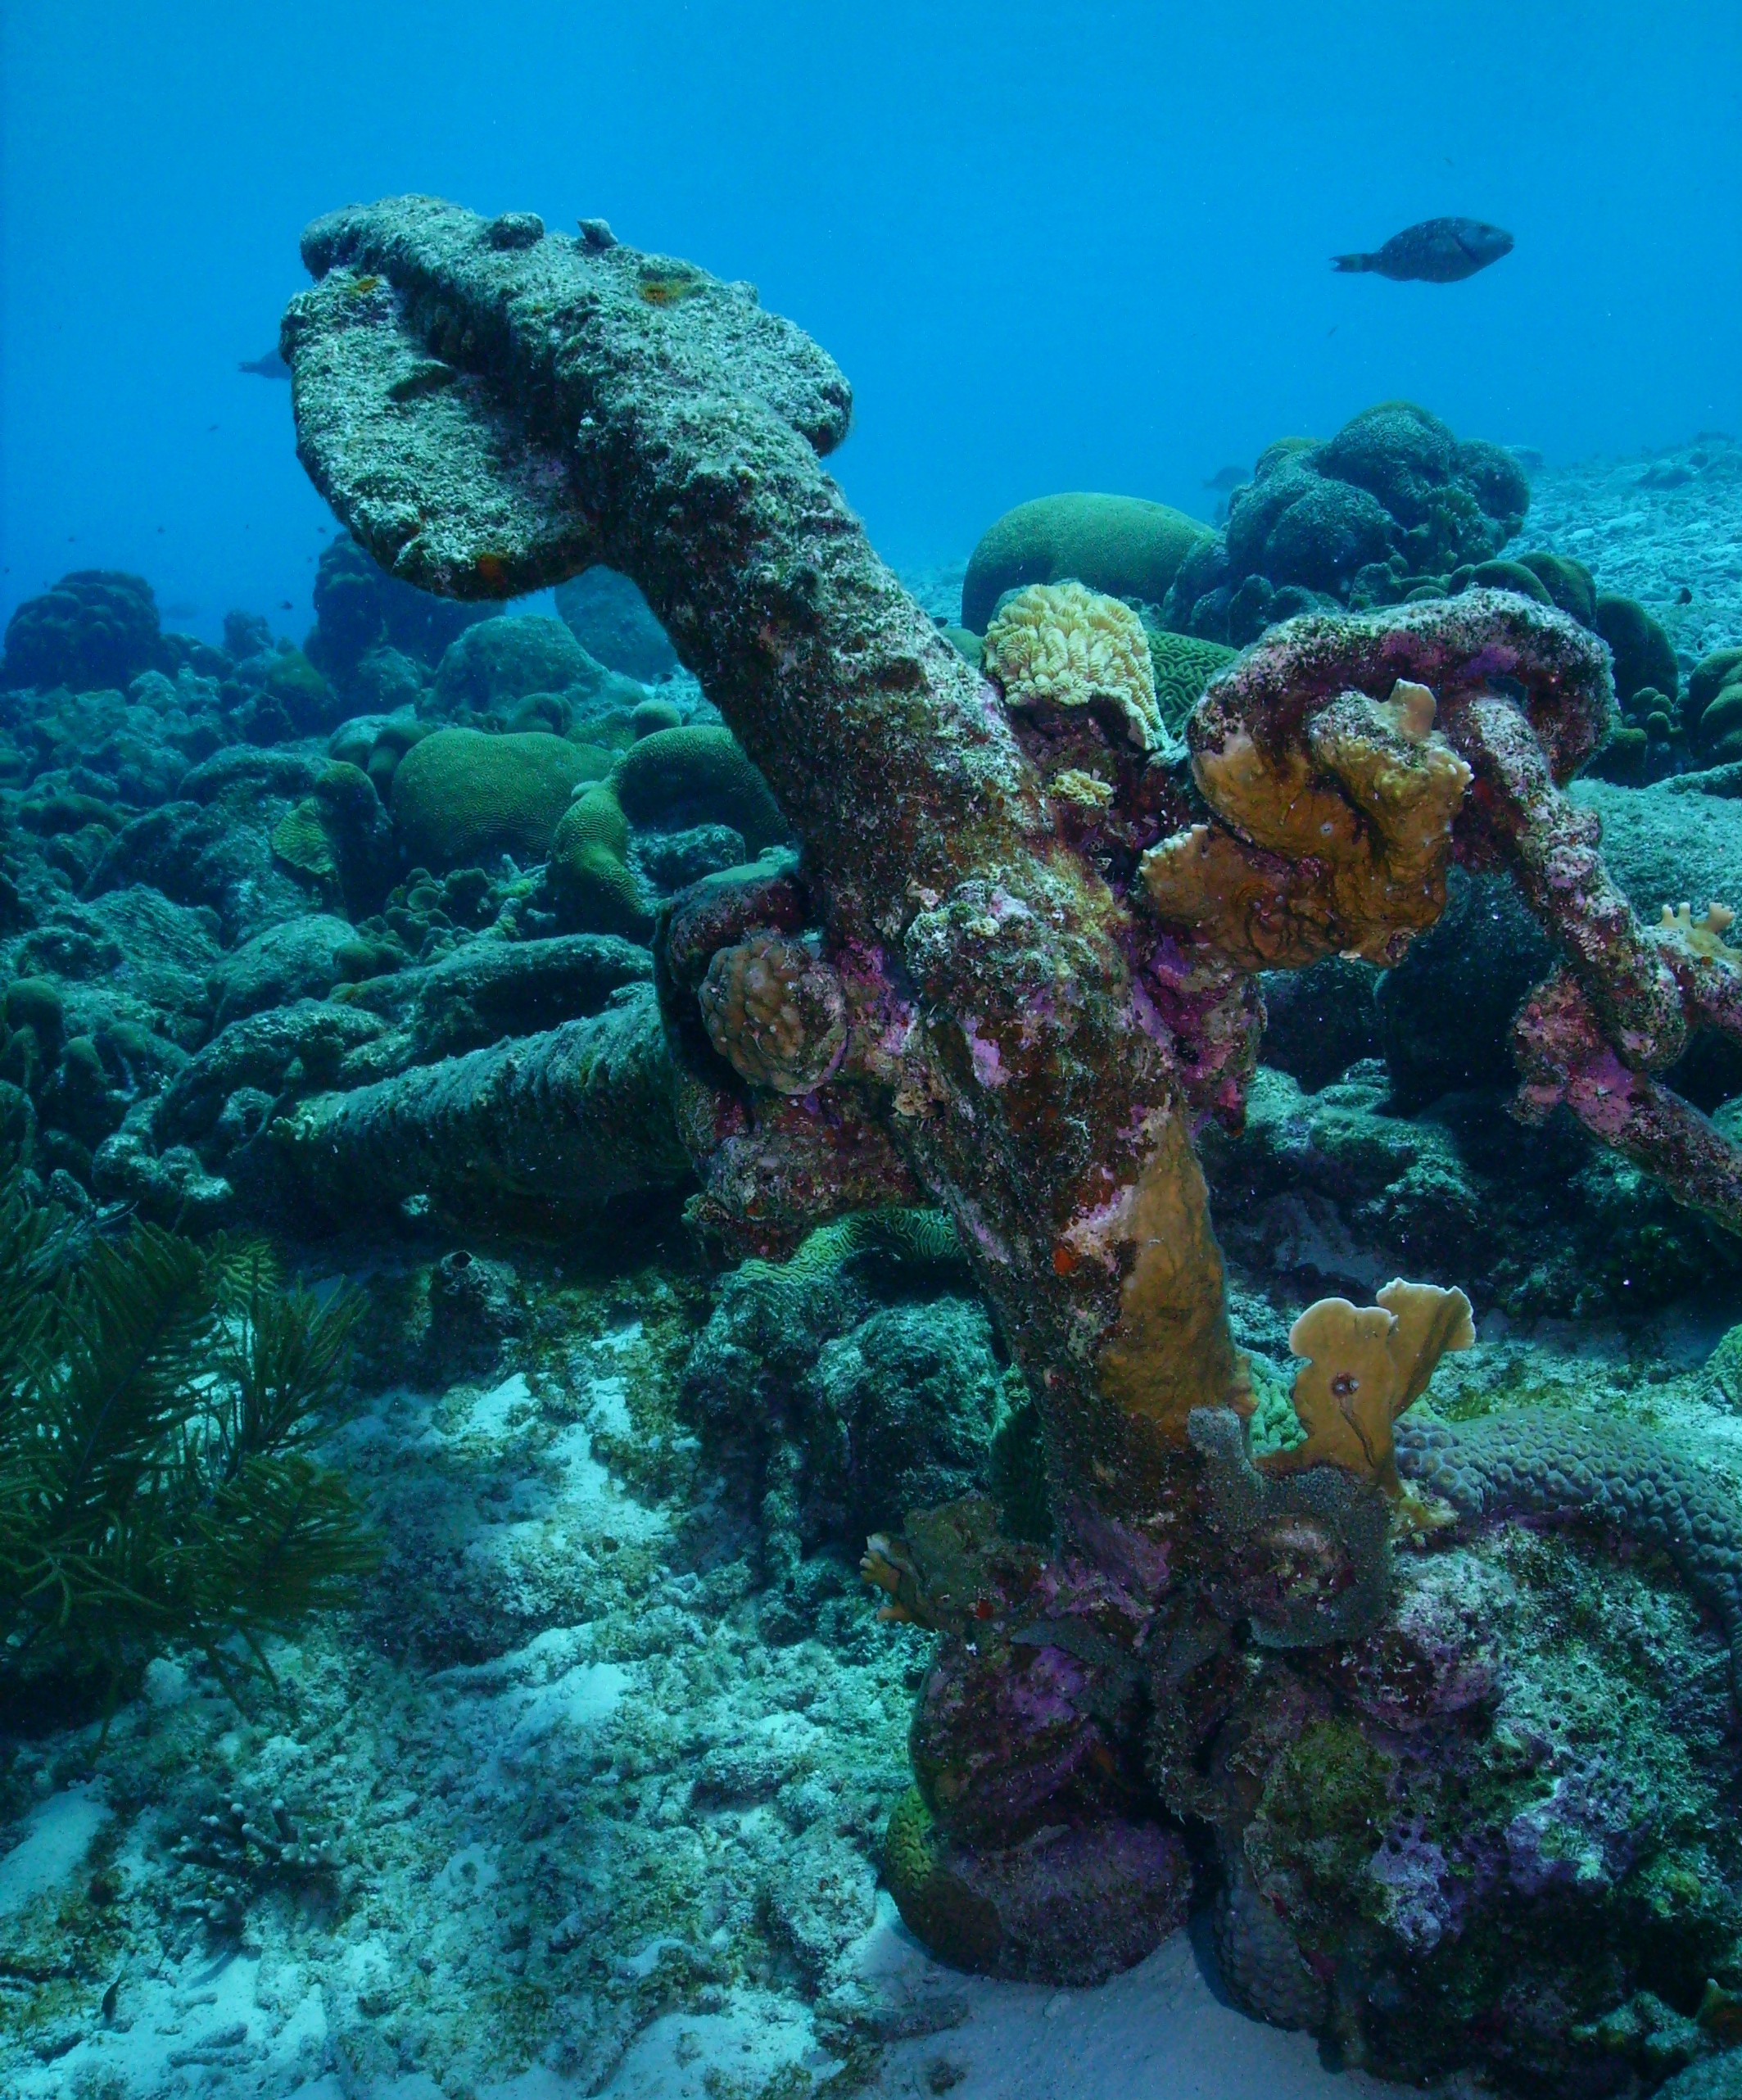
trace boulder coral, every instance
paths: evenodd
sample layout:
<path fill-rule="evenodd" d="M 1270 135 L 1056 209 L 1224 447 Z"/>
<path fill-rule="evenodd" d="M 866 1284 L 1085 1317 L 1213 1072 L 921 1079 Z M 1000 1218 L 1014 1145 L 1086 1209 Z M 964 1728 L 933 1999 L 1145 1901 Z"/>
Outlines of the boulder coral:
<path fill-rule="evenodd" d="M 1265 627 L 1319 604 L 1353 606 L 1400 602 L 1425 582 L 1439 591 L 1448 572 L 1491 560 L 1519 528 L 1528 504 L 1528 481 L 1509 452 L 1481 441 L 1459 442 L 1443 423 L 1413 403 L 1385 402 L 1356 416 L 1327 442 L 1290 438 L 1269 446 L 1256 463 L 1253 480 L 1234 491 L 1224 532 L 1193 549 L 1181 565 L 1163 610 L 1168 627 L 1238 645 L 1251 640 Z"/>
<path fill-rule="evenodd" d="M 413 744 L 391 776 L 394 830 L 409 862 L 437 871 L 494 860 L 505 852 L 526 862 L 545 859 L 575 790 L 597 776 L 599 768 L 582 748 L 545 731 L 495 735 L 470 728 L 446 728 Z"/>
<path fill-rule="evenodd" d="M 1706 1686 L 1632 1666 L 1663 1725 L 1628 1721 L 1603 1668 L 1570 1709 L 1538 1598 L 1558 1592 L 1589 1647 L 1611 1634 L 1584 1546 L 1493 1531 L 1429 1555 L 1395 1555 L 1382 1454 L 1269 1469 L 1251 1462 L 1252 1367 L 1235 1346 L 1194 1129 L 1205 1110 L 1237 1123 L 1262 1020 L 1255 966 L 1351 949 L 1389 965 L 1437 914 L 1450 864 L 1505 871 L 1551 939 L 1566 1098 L 1595 1136 L 1644 1158 L 1675 1193 L 1742 1226 L 1720 1180 L 1728 1140 L 1674 1121 L 1659 1080 L 1694 1028 L 1736 1031 L 1742 975 L 1675 934 L 1648 935 L 1603 867 L 1593 823 L 1561 790 L 1608 730 L 1614 698 L 1604 645 L 1563 613 L 1509 591 L 1288 623 L 1212 680 L 1187 725 L 1200 805 L 1150 754 L 1108 766 L 1095 826 L 1030 748 L 1034 726 L 938 632 L 878 560 L 819 461 L 846 435 L 851 392 L 830 360 L 742 287 L 613 242 L 409 197 L 334 214 L 304 237 L 314 282 L 283 328 L 304 463 L 364 544 L 398 576 L 459 597 L 504 596 L 605 561 L 633 578 L 758 772 L 803 849 L 699 882 L 661 914 L 654 986 L 529 1045 L 474 1051 L 428 1075 L 304 1103 L 284 1141 L 334 1185 L 572 1191 L 576 1165 L 613 1188 L 681 1170 L 646 1129 L 664 1099 L 701 1185 L 690 1216 L 738 1252 L 789 1252 L 819 1220 L 927 1199 L 948 1212 L 1033 1401 L 1057 1536 L 1044 1546 L 1007 1537 L 996 1507 L 971 1496 L 874 1541 L 866 1573 L 902 1614 L 939 1633 L 911 1736 L 917 1792 L 891 1831 L 896 1891 L 956 1957 L 1034 1977 L 1083 1975 L 1069 1899 L 1093 1889 L 1096 1938 L 1134 1960 L 1179 1917 L 1179 1831 L 1194 1825 L 1215 1856 L 1226 1971 L 1250 2010 L 1334 2035 L 1346 2060 L 1421 2080 L 1468 2064 L 1549 2090 L 1604 2090 L 1599 2024 L 1645 1989 L 1742 1983 L 1731 1841 L 1707 1899 L 1688 1843 L 1649 1821 L 1672 1790 L 1677 1831 L 1708 1829 L 1735 1775 Z M 718 955 L 771 936 L 828 966 L 846 1012 L 840 1061 L 813 1093 L 784 1094 L 719 1055 L 700 998 Z M 1439 559 L 1491 558 L 1523 506 L 1505 455 L 1458 447 L 1410 410 L 1396 476 L 1345 442 L 1331 463 L 1385 490 L 1400 541 Z M 1431 1349 L 1386 1351 L 1382 1414 L 1412 1390 Z M 1222 884 L 1192 880 L 1194 855 L 1237 876 L 1247 903 L 1231 916 Z M 1633 1125 L 1602 1085 L 1630 1074 L 1652 1093 Z M 1652 1655 L 1704 1654 L 1685 1598 L 1685 1618 Z M 1591 2028 L 1543 2034 L 1545 1991 Z M 1296 457 L 1275 468 L 1381 499 Z M 1450 1300 L 1426 1300 L 1438 1339 L 1460 1333 Z M 1518 1748 L 1539 1736 L 1560 1763 L 1542 1772 Z M 1574 1769 L 1570 1711 L 1598 1763 Z"/>
<path fill-rule="evenodd" d="M 612 789 L 626 814 L 636 825 L 673 829 L 702 822 L 724 823 L 740 833 L 752 857 L 789 835 L 785 821 L 760 773 L 730 730 L 714 724 L 654 728 L 641 735 L 617 763 L 611 776 Z"/>
<path fill-rule="evenodd" d="M 1002 595 L 1029 585 L 1076 582 L 1093 592 L 1159 604 L 1165 600 L 1185 556 L 1210 534 L 1208 527 L 1166 505 L 1137 497 L 1075 491 L 1036 499 L 1005 513 L 983 534 L 971 556 L 962 587 L 961 626 L 976 634 L 984 634 Z"/>
<path fill-rule="evenodd" d="M 623 934 L 636 939 L 645 938 L 651 916 L 627 858 L 631 828 L 612 786 L 606 781 L 577 796 L 562 816 L 550 843 L 547 875 L 551 890 L 564 923 L 578 930 Z"/>
<path fill-rule="evenodd" d="M 141 671 L 171 668 L 161 638 L 155 597 L 146 579 L 127 573 L 81 569 L 65 574 L 49 591 L 20 603 L 7 622 L 0 681 L 5 687 L 65 686 L 80 692 L 103 687 L 124 687 Z"/>
<path fill-rule="evenodd" d="M 598 563 L 557 588 L 556 611 L 582 649 L 606 668 L 644 682 L 664 678 L 677 668 L 677 659 L 670 641 L 631 580 Z"/>

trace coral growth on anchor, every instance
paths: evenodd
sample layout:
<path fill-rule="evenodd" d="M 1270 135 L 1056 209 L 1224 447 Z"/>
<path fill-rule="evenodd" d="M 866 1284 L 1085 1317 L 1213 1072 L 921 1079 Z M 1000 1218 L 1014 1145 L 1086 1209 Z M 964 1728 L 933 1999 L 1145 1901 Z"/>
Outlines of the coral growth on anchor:
<path fill-rule="evenodd" d="M 1602 2025 L 1645 1991 L 1742 1983 L 1735 1904 L 1672 1897 L 1734 1773 L 1708 1686 L 1651 1678 L 1649 1720 L 1600 1692 L 1540 1715 L 1536 1689 L 1566 1674 L 1535 1600 L 1594 1586 L 1582 1548 L 1500 1529 L 1393 1556 L 1410 1517 L 1391 1459 L 1414 1448 L 1398 1419 L 1469 1317 L 1459 1295 L 1394 1285 L 1378 1312 L 1318 1308 L 1301 1328 L 1300 1446 L 1252 1462 L 1251 1369 L 1234 1345 L 1193 1126 L 1206 1111 L 1237 1125 L 1263 1021 L 1257 972 L 1347 954 L 1390 967 L 1442 913 L 1453 867 L 1509 876 L 1557 957 L 1518 1025 L 1528 1113 L 1555 1102 L 1731 1229 L 1742 1228 L 1736 1149 L 1663 1083 L 1695 1029 L 1742 1037 L 1742 974 L 1694 931 L 1647 932 L 1602 863 L 1595 821 L 1562 793 L 1613 721 L 1609 654 L 1597 637 L 1523 586 L 1280 626 L 1210 680 L 1187 722 L 1192 785 L 1165 762 L 1141 622 L 1047 568 L 989 634 L 983 677 L 880 564 L 818 461 L 845 435 L 851 396 L 832 363 L 743 287 L 614 243 L 409 197 L 333 215 L 305 237 L 314 283 L 286 317 L 302 458 L 364 545 L 397 577 L 460 597 L 502 596 L 604 561 L 634 581 L 735 735 L 803 849 L 708 876 L 665 903 L 654 935 L 654 987 L 521 1052 L 476 1049 L 414 1088 L 404 1072 L 300 1109 L 286 1143 L 306 1172 L 446 1179 L 457 1133 L 479 1184 L 546 1189 L 577 1161 L 618 1189 L 670 1172 L 672 1143 L 610 1129 L 614 1101 L 657 1121 L 662 1093 L 700 1184 L 690 1218 L 737 1253 L 789 1255 L 819 1221 L 929 1200 L 947 1214 L 1030 1393 L 1045 1451 L 1053 1541 L 1013 1540 L 988 1501 L 917 1512 L 875 1543 L 866 1572 L 902 1614 L 941 1632 L 913 1724 L 917 1790 L 891 1825 L 889 1874 L 912 1923 L 955 1958 L 1026 1976 L 1101 1974 L 1059 1890 L 1091 1890 L 1106 1963 L 1135 1958 L 1178 1917 L 1180 1825 L 1214 1841 L 1228 1973 L 1251 2010 L 1335 2033 L 1348 2059 L 1422 2078 L 1472 2062 L 1546 2089 L 1605 2091 Z M 1491 557 L 1523 509 L 1517 464 L 1394 404 L 1299 458 L 1280 447 L 1230 527 L 1272 564 L 1370 604 L 1397 559 Z M 1697 1595 L 1719 1601 L 1729 1547 L 1663 1460 L 1638 1473 L 1640 1536 L 1683 1553 Z M 1191 533 L 1174 554 L 1175 586 L 1221 590 Z M 1700 1638 L 1688 1616 L 1647 1648 L 1654 1667 Z M 1648 1804 L 1675 1795 L 1680 1821 L 1665 1835 Z"/>
<path fill-rule="evenodd" d="M 1323 1464 L 1337 1465 L 1371 1482 L 1395 1499 L 1400 1492 L 1393 1446 L 1396 1423 L 1425 1391 L 1441 1355 L 1472 1347 L 1476 1339 L 1468 1301 L 1462 1292 L 1396 1279 L 1378 1292 L 1375 1307 L 1361 1309 L 1339 1297 L 1319 1300 L 1299 1315 L 1289 1333 L 1289 1346 L 1303 1364 L 1293 1383 L 1292 1400 L 1305 1440 L 1270 1459 L 1271 1469 L 1295 1471 Z"/>

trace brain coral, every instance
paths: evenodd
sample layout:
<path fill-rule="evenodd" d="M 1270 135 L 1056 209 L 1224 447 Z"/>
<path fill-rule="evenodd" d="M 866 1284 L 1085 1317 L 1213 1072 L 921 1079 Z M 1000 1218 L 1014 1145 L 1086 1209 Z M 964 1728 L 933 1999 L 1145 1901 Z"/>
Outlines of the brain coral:
<path fill-rule="evenodd" d="M 1119 601 L 1070 583 L 1030 585 L 1008 600 L 986 631 L 984 668 L 1002 687 L 1007 704 L 1017 711 L 1048 705 L 1060 709 L 1112 708 L 1128 739 L 1143 750 L 1165 740 L 1146 631 L 1137 613 Z"/>
<path fill-rule="evenodd" d="M 1038 499 L 1018 505 L 990 526 L 974 550 L 963 584 L 962 626 L 983 634 L 1002 594 L 1028 585 L 1075 580 L 1094 591 L 1161 604 L 1183 559 L 1196 545 L 1209 537 L 1209 527 L 1169 506 L 1136 497 L 1075 491 Z"/>
<path fill-rule="evenodd" d="M 1731 1646 L 1733 1682 L 1742 1677 L 1742 1517 L 1722 1481 L 1689 1448 L 1621 1421 L 1541 1408 L 1492 1417 L 1454 1429 L 1426 1417 L 1399 1423 L 1396 1448 L 1399 1469 L 1471 1518 L 1583 1514 L 1668 1556 L 1691 1594 L 1716 1615 Z"/>
<path fill-rule="evenodd" d="M 708 822 L 726 825 L 740 833 L 752 857 L 787 836 L 786 823 L 764 781 L 730 731 L 718 725 L 693 724 L 643 735 L 618 762 L 611 782 L 622 808 L 636 826 L 668 828 Z"/>
<path fill-rule="evenodd" d="M 596 776 L 597 760 L 581 747 L 545 732 L 495 735 L 466 728 L 444 728 L 421 740 L 407 750 L 391 777 L 394 828 L 408 859 L 435 872 L 491 860 L 507 852 L 523 862 L 545 859 L 576 786 Z"/>
<path fill-rule="evenodd" d="M 651 916 L 627 858 L 629 825 L 611 785 L 603 782 L 575 799 L 559 822 L 550 849 L 548 876 L 566 926 L 570 930 L 616 934 L 638 940 L 646 939 Z"/>
<path fill-rule="evenodd" d="M 1185 722 L 1212 677 L 1232 663 L 1236 652 L 1220 644 L 1150 626 L 1147 635 L 1156 704 L 1162 722 L 1175 735 L 1183 734 Z"/>

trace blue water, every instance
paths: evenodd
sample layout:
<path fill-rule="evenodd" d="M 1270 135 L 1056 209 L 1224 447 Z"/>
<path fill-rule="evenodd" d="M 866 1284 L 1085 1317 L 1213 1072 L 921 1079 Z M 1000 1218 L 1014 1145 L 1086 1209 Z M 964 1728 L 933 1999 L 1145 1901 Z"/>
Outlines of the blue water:
<path fill-rule="evenodd" d="M 124 567 L 150 577 L 171 625 L 214 636 L 228 605 L 261 609 L 299 635 L 328 517 L 293 459 L 287 388 L 236 371 L 273 343 L 305 220 L 334 205 L 416 188 L 483 210 L 534 208 L 554 226 L 599 215 L 626 240 L 752 281 L 832 351 L 855 383 L 858 425 L 836 467 L 883 552 L 903 564 L 958 556 L 1009 503 L 1062 487 L 1118 489 L 1211 512 L 1205 478 L 1286 432 L 1325 432 L 1378 397 L 1418 398 L 1458 429 L 1568 458 L 1742 426 L 1741 8 L 1715 0 L 1355 4 L 450 4 L 447 2 L 10 0 L 0 16 L 4 111 L 0 615 L 70 566 Z M 1448 287 L 1333 276 L 1326 258 L 1442 211 L 1495 220 L 1517 234 L 1516 252 L 1489 272 Z"/>

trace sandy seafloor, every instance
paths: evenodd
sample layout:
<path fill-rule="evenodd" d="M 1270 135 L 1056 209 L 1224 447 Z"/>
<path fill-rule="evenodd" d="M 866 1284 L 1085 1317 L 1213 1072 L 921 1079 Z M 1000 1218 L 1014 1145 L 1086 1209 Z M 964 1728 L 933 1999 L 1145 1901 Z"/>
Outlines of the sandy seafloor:
<path fill-rule="evenodd" d="M 197 2095 L 369 2100 L 600 2093 L 633 2100 L 800 2100 L 855 2066 L 837 2091 L 1051 2100 L 1063 2089 L 1104 2100 L 1295 2100 L 1402 2090 L 1324 2067 L 1312 2042 L 1249 2023 L 1219 2003 L 1187 1934 L 1101 1989 L 1054 1991 L 972 1980 L 933 1963 L 901 1926 L 876 1871 L 881 1822 L 907 1779 L 905 1728 L 928 1644 L 844 1598 L 820 1637 L 773 1644 L 758 1624 L 753 1555 L 694 1550 L 734 1522 L 675 1401 L 679 1372 L 706 1307 L 704 1281 L 654 1265 L 607 1278 L 528 1265 L 529 1337 L 487 1371 L 432 1391 L 409 1383 L 375 1396 L 337 1440 L 392 1548 L 366 1609 L 273 1651 L 280 1686 L 239 1713 L 195 1660 L 161 1660 L 100 1745 L 92 1727 L 15 1748 L 0 1803 L 0 2092 L 22 2100 Z M 1666 620 L 1685 661 L 1742 637 L 1742 446 L 1707 440 L 1662 455 L 1539 474 L 1527 541 L 1576 554 Z M 1640 1335 L 1491 1338 L 1452 1368 L 1462 1380 L 1568 1379 L 1590 1392 L 1694 1362 L 1725 1323 L 1706 1307 Z M 931 611 L 953 615 L 960 565 L 909 578 Z M 1742 1455 L 1742 1431 L 1699 1409 L 1701 1432 Z M 1658 1389 L 1660 1414 L 1697 1407 L 1692 1380 Z"/>

